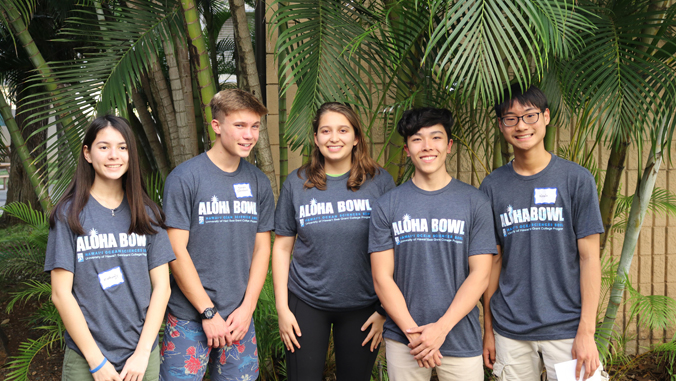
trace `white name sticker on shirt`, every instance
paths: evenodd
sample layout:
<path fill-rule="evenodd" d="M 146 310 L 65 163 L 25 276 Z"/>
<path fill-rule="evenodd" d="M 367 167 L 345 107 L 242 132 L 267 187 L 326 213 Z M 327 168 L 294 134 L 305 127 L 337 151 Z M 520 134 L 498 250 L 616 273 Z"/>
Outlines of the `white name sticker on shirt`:
<path fill-rule="evenodd" d="M 106 290 L 107 289 L 116 285 L 124 283 L 124 277 L 120 267 L 116 267 L 98 274 L 99 279 L 102 289 Z"/>
<path fill-rule="evenodd" d="M 534 188 L 534 200 L 535 204 L 555 204 L 557 196 L 557 188 Z"/>
<path fill-rule="evenodd" d="M 253 197 L 250 185 L 249 183 L 243 183 L 239 184 L 235 184 L 233 185 L 236 196 L 238 198 Z"/>

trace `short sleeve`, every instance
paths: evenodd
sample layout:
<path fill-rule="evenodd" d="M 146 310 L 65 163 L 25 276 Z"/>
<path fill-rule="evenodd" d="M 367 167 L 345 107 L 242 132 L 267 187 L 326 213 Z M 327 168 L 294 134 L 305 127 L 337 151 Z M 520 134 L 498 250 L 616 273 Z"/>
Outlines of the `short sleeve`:
<path fill-rule="evenodd" d="M 496 239 L 495 229 L 490 201 L 486 200 L 483 196 L 474 209 L 471 228 L 469 237 L 470 238 L 468 256 L 482 254 L 497 254 Z"/>
<path fill-rule="evenodd" d="M 593 176 L 585 170 L 584 176 L 578 176 L 577 188 L 569 190 L 573 194 L 572 209 L 574 231 L 577 239 L 581 239 L 590 235 L 603 233 L 604 231 L 600 210 L 596 185 Z"/>
<path fill-rule="evenodd" d="M 380 181 L 381 195 L 382 195 L 388 192 L 396 187 L 395 183 L 392 176 L 386 171 L 383 169 L 379 169 L 379 173 L 378 175 L 382 180 Z"/>
<path fill-rule="evenodd" d="M 275 229 L 274 218 L 275 210 L 274 197 L 269 179 L 263 175 L 262 175 L 258 182 L 258 204 L 260 212 L 257 232 L 267 232 Z"/>
<path fill-rule="evenodd" d="M 192 201 L 191 190 L 185 176 L 172 172 L 167 178 L 165 185 L 163 200 L 163 207 L 166 217 L 166 225 L 170 227 L 185 230 L 190 230 L 192 215 Z"/>
<path fill-rule="evenodd" d="M 66 216 L 57 216 L 55 226 L 49 230 L 48 240 L 45 259 L 44 271 L 48 272 L 56 268 L 61 268 L 71 272 L 75 272 L 76 250 L 76 244 L 75 242 L 76 236 L 72 231 L 66 220 Z"/>
<path fill-rule="evenodd" d="M 167 234 L 166 230 L 156 226 L 152 226 L 158 231 L 156 234 L 150 236 L 148 251 L 148 269 L 151 270 L 166 263 L 170 262 L 176 259 Z"/>
<path fill-rule="evenodd" d="M 297 233 L 297 228 L 295 216 L 295 209 L 293 203 L 293 193 L 291 183 L 292 179 L 287 179 L 282 188 L 275 213 L 275 233 L 284 236 L 295 236 Z"/>
<path fill-rule="evenodd" d="M 500 232 L 499 227 L 496 220 L 495 220 L 492 208 L 493 204 L 492 196 L 490 187 L 486 178 L 485 178 L 478 189 L 486 195 L 490 202 L 491 214 L 491 226 L 493 227 L 494 237 L 496 244 L 500 246 L 501 238 L 499 232 Z"/>
<path fill-rule="evenodd" d="M 385 211 L 382 205 L 383 197 L 375 203 L 371 213 L 369 233 L 368 252 L 370 253 L 388 250 L 394 247 L 393 241 L 391 233 L 389 220 Z"/>

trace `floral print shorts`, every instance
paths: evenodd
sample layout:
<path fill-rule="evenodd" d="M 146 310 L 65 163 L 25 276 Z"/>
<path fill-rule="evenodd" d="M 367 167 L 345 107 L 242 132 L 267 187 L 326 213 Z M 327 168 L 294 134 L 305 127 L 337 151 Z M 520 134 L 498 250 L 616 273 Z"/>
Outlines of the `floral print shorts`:
<path fill-rule="evenodd" d="M 230 346 L 214 349 L 207 347 L 207 339 L 200 321 L 180 320 L 167 312 L 167 320 L 160 352 L 161 359 L 160 374 L 160 380 L 164 381 L 175 380 L 202 380 L 208 365 L 211 380 L 226 381 L 252 381 L 258 378 L 258 358 L 255 331 L 253 319 L 244 339 L 235 342 Z"/>

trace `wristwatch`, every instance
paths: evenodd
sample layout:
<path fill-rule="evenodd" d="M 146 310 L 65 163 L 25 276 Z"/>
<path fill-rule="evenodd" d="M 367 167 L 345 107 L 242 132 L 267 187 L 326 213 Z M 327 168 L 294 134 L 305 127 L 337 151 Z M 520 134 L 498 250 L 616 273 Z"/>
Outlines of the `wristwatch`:
<path fill-rule="evenodd" d="M 218 312 L 215 307 L 209 307 L 204 310 L 200 315 L 201 319 L 212 319 L 216 314 Z"/>

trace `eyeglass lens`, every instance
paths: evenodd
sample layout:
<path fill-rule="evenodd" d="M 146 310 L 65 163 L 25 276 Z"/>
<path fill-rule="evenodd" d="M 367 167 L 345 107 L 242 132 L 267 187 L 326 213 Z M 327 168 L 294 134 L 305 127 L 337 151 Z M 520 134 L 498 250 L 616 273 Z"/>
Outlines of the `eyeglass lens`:
<path fill-rule="evenodd" d="M 514 126 L 518 124 L 519 119 L 522 119 L 525 124 L 532 124 L 536 123 L 539 119 L 539 113 L 533 113 L 531 114 L 526 114 L 520 117 L 510 116 L 502 118 L 502 122 L 506 127 L 510 127 Z"/>

